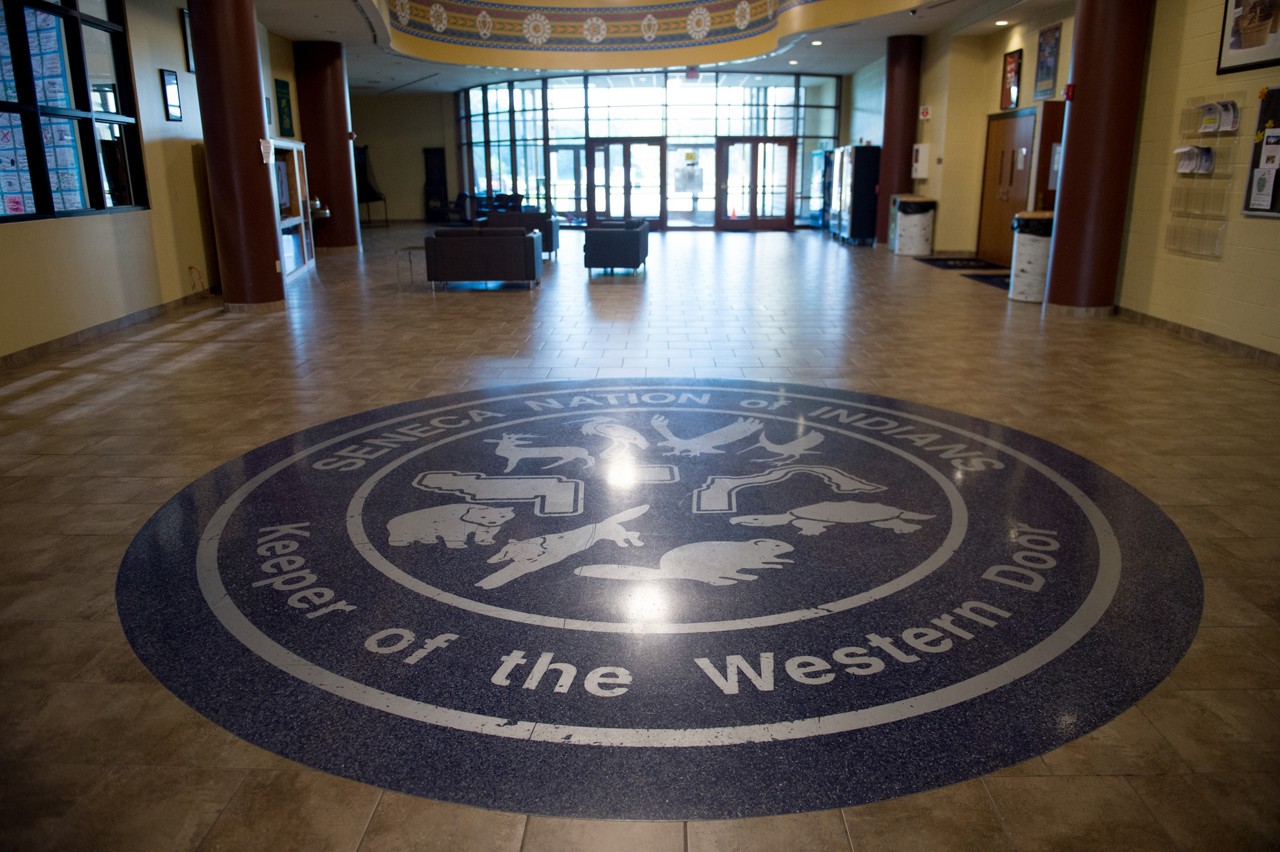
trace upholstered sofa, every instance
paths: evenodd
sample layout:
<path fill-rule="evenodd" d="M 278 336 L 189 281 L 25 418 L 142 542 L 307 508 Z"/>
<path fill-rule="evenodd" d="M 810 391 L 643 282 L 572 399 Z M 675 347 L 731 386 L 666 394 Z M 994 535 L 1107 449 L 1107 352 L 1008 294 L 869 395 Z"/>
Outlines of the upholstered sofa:
<path fill-rule="evenodd" d="M 646 220 L 607 220 L 597 225 L 588 227 L 585 232 L 584 243 L 584 266 L 589 270 L 595 268 L 623 268 L 638 269 L 647 259 L 649 226 Z"/>
<path fill-rule="evenodd" d="M 557 215 L 538 211 L 513 211 L 491 210 L 483 214 L 487 222 L 487 227 L 521 227 L 527 231 L 538 230 L 542 236 L 542 252 L 548 254 L 558 252 L 560 224 Z"/>
<path fill-rule="evenodd" d="M 540 282 L 542 258 L 541 236 L 539 232 L 526 233 L 523 228 L 484 227 L 480 228 L 443 228 L 425 238 L 426 276 L 434 291 L 437 282 L 445 284 L 462 281 L 526 281 L 531 289 Z"/>

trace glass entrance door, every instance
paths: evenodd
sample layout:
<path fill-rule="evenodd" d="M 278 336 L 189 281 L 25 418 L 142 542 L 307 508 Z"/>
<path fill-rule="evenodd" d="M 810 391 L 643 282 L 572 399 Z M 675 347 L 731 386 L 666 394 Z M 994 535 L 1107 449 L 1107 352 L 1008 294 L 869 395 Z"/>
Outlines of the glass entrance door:
<path fill-rule="evenodd" d="M 587 140 L 588 227 L 606 219 L 647 219 L 655 230 L 664 228 L 666 223 L 665 143 L 661 138 L 608 138 Z"/>
<path fill-rule="evenodd" d="M 728 230 L 746 230 L 793 229 L 794 223 L 795 139 L 773 137 L 722 137 L 717 139 L 717 173 L 716 228 Z"/>
<path fill-rule="evenodd" d="M 553 211 L 565 217 L 570 224 L 581 225 L 585 222 L 587 207 L 586 189 L 587 185 L 585 148 L 581 145 L 550 146 L 551 172 L 551 202 Z"/>

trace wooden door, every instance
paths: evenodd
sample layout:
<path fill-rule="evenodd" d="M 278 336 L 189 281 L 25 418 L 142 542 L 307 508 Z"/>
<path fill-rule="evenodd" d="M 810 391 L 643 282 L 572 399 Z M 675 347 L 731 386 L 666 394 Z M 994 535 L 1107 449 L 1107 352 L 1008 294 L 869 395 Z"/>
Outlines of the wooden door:
<path fill-rule="evenodd" d="M 717 170 L 716 227 L 722 230 L 790 230 L 794 228 L 795 139 L 780 137 L 718 137 L 716 163 Z"/>
<path fill-rule="evenodd" d="M 979 258 L 1005 266 L 1011 265 L 1013 243 L 1012 223 L 1015 215 L 1028 209 L 1031 180 L 1031 166 L 1035 124 L 1035 109 L 1028 109 L 1006 114 L 994 115 L 989 118 L 977 252 Z"/>

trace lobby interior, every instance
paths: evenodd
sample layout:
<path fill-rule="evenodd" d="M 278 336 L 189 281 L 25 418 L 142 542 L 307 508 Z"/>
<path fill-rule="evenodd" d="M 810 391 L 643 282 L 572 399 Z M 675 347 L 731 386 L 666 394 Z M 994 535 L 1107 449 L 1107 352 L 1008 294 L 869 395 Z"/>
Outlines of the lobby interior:
<path fill-rule="evenodd" d="M 1275 67 L 1219 77 L 1215 71 L 1221 2 L 1156 1 L 1128 209 L 1112 316 L 1081 315 L 1008 300 L 1004 291 L 876 246 L 849 246 L 818 230 L 751 232 L 672 230 L 653 234 L 645 267 L 610 275 L 582 268 L 582 231 L 566 229 L 536 288 L 431 288 L 403 250 L 424 235 L 419 148 L 442 145 L 457 159 L 450 96 L 352 94 L 352 127 L 376 152 L 391 225 L 362 227 L 359 251 L 327 251 L 282 284 L 283 311 L 230 313 L 207 287 L 218 267 L 191 155 L 201 129 L 194 75 L 180 71 L 185 121 L 165 122 L 155 71 L 183 66 L 176 2 L 129 0 L 127 7 L 150 201 L 148 210 L 0 222 L 6 281 L 0 292 L 0 691 L 0 847 L 20 849 L 309 849 L 711 850 L 1034 849 L 1273 849 L 1280 841 L 1280 465 L 1280 287 L 1273 222 L 1229 212 L 1219 258 L 1194 257 L 1166 247 L 1179 116 L 1188 100 L 1243 92 L 1241 127 L 1252 128 L 1259 111 L 1252 94 L 1275 79 Z M 1033 760 L 913 796 L 842 809 L 754 818 L 680 822 L 585 820 L 489 810 L 410 796 L 317 771 L 261 750 L 212 723 L 175 698 L 134 657 L 115 610 L 115 576 L 126 548 L 151 513 L 193 480 L 267 442 L 343 416 L 407 400 L 536 381 L 641 378 L 748 379 L 858 391 L 913 401 L 1005 425 L 1057 444 L 1115 473 L 1155 501 L 1179 526 L 1197 554 L 1206 593 L 1200 629 L 1185 659 L 1163 684 L 1110 723 Z M 922 92 L 942 114 L 918 130 L 947 163 L 914 189 L 940 197 L 935 249 L 954 256 L 973 252 L 978 215 L 961 171 L 996 104 L 1000 56 L 1047 25 L 1074 22 L 1076 3 L 1053 3 L 1006 35 L 928 34 Z M 260 26 L 265 77 L 279 77 L 280 36 Z M 952 136 L 969 121 L 966 97 L 981 103 L 976 141 Z M 843 81 L 850 111 L 867 81 L 850 68 Z M 958 79 L 977 67 L 995 81 L 969 94 Z M 1244 170 L 1237 171 L 1232 197 L 1244 198 Z M 858 138 L 846 114 L 840 141 Z M 1011 3 L 983 4 L 986 17 Z"/>

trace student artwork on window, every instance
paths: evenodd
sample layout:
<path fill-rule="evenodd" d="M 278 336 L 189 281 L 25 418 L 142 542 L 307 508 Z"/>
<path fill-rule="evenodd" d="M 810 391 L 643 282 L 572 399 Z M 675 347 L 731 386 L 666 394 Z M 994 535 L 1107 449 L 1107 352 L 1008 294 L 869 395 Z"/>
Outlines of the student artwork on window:
<path fill-rule="evenodd" d="M 40 122 L 54 211 L 85 209 L 89 205 L 84 189 L 82 164 L 75 120 L 44 116 Z M 64 56 L 65 46 L 61 21 L 57 17 L 27 8 L 26 15 L 28 42 L 38 102 L 46 106 L 72 106 Z M 4 215 L 24 215 L 37 213 L 20 116 L 16 113 L 0 113 L 0 204 Z M 0 64 L 3 68 L 5 99 L 13 100 L 17 97 L 13 82 L 8 34 L 0 18 Z"/>

